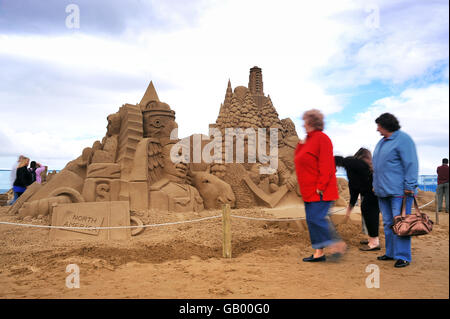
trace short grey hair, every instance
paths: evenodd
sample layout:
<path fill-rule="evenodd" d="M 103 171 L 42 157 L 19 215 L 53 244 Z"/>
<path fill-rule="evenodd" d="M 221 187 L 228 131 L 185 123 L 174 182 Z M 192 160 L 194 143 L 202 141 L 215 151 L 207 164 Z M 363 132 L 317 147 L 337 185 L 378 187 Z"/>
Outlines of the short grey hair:
<path fill-rule="evenodd" d="M 323 131 L 324 127 L 324 116 L 319 110 L 315 109 L 313 109 L 306 111 L 303 115 L 303 120 L 310 126 L 317 130 Z"/>

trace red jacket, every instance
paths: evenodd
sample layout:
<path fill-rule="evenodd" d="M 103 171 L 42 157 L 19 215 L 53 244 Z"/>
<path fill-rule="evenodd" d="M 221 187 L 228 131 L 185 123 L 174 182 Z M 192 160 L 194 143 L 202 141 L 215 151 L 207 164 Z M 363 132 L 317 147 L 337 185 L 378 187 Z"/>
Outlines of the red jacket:
<path fill-rule="evenodd" d="M 320 201 L 320 197 L 316 191 L 317 189 L 323 191 L 323 201 L 333 201 L 339 198 L 336 175 L 336 170 L 333 152 L 333 146 L 329 137 L 321 131 L 316 130 L 308 133 L 305 144 L 298 144 L 295 153 L 294 159 L 299 187 L 304 201 L 307 202 L 315 202 Z"/>

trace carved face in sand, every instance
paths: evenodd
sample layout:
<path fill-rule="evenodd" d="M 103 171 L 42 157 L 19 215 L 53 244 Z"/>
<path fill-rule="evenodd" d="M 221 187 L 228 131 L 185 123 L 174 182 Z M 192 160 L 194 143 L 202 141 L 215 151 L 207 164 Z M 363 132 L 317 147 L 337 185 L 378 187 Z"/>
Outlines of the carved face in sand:
<path fill-rule="evenodd" d="M 178 126 L 175 120 L 174 112 L 170 110 L 170 106 L 165 103 L 157 101 L 150 101 L 146 107 L 146 111 L 143 113 L 143 123 L 144 137 L 165 138 L 170 137 L 172 130 L 178 127 Z"/>
<path fill-rule="evenodd" d="M 186 183 L 187 179 L 187 164 L 182 162 L 178 163 L 174 163 L 171 158 L 171 149 L 176 144 L 168 144 L 164 146 L 162 151 L 164 168 L 163 166 L 163 175 L 170 180 L 177 183 Z M 181 148 L 179 151 L 179 155 L 181 155 Z"/>
<path fill-rule="evenodd" d="M 108 122 L 107 129 L 107 135 L 110 136 L 117 134 L 119 134 L 120 130 L 120 124 L 121 126 L 120 120 L 121 122 L 120 115 L 117 113 L 116 113 L 109 115 L 107 118 Z"/>
<path fill-rule="evenodd" d="M 222 204 L 230 204 L 230 207 L 235 207 L 235 203 L 236 201 L 235 196 L 230 185 L 222 180 L 216 176 L 205 172 L 192 172 L 192 183 L 194 187 L 198 190 L 200 194 L 203 199 L 205 208 L 210 209 L 217 209 L 221 208 Z"/>

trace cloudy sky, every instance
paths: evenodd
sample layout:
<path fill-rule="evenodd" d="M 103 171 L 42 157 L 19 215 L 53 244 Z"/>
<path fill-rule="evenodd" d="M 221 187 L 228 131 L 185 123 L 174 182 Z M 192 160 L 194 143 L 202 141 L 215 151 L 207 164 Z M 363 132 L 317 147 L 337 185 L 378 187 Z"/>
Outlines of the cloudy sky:
<path fill-rule="evenodd" d="M 372 150 L 379 138 L 374 119 L 386 110 L 398 116 L 402 129 L 413 137 L 419 150 L 420 174 L 435 174 L 435 168 L 449 152 L 449 5 L 447 0 L 302 1 L 224 0 L 158 1 L 78 0 L 0 0 L 0 168 L 11 168 L 19 154 L 24 154 L 54 169 L 61 169 L 69 161 L 77 157 L 83 149 L 105 136 L 106 115 L 116 112 L 123 103 L 138 103 L 152 79 L 161 100 L 168 103 L 176 112 L 180 137 L 196 133 L 207 133 L 209 123 L 215 122 L 229 78 L 233 87 L 241 85 L 247 86 L 249 69 L 256 65 L 263 69 L 264 92 L 270 95 L 281 118 L 290 117 L 296 122 L 298 134 L 304 136 L 301 118 L 302 112 L 316 107 L 326 114 L 326 132 L 332 139 L 337 154 L 351 155 L 362 145 Z M 79 8 L 79 28 L 75 15 Z"/>

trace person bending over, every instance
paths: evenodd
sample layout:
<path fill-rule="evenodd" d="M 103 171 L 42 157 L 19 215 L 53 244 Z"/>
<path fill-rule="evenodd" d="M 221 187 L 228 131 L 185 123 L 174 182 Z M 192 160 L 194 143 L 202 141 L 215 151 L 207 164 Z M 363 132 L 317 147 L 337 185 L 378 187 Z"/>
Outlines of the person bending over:
<path fill-rule="evenodd" d="M 372 156 L 370 151 L 365 148 L 360 148 L 355 155 L 344 158 L 341 156 L 335 156 L 335 162 L 337 167 L 344 167 L 347 173 L 350 195 L 350 202 L 346 212 L 346 220 L 348 220 L 360 193 L 362 198 L 361 203 L 361 213 L 363 218 L 369 235 L 368 244 L 359 249 L 363 251 L 369 251 L 380 250 L 379 237 L 379 212 L 378 197 L 374 194 L 372 186 L 373 178 Z"/>

